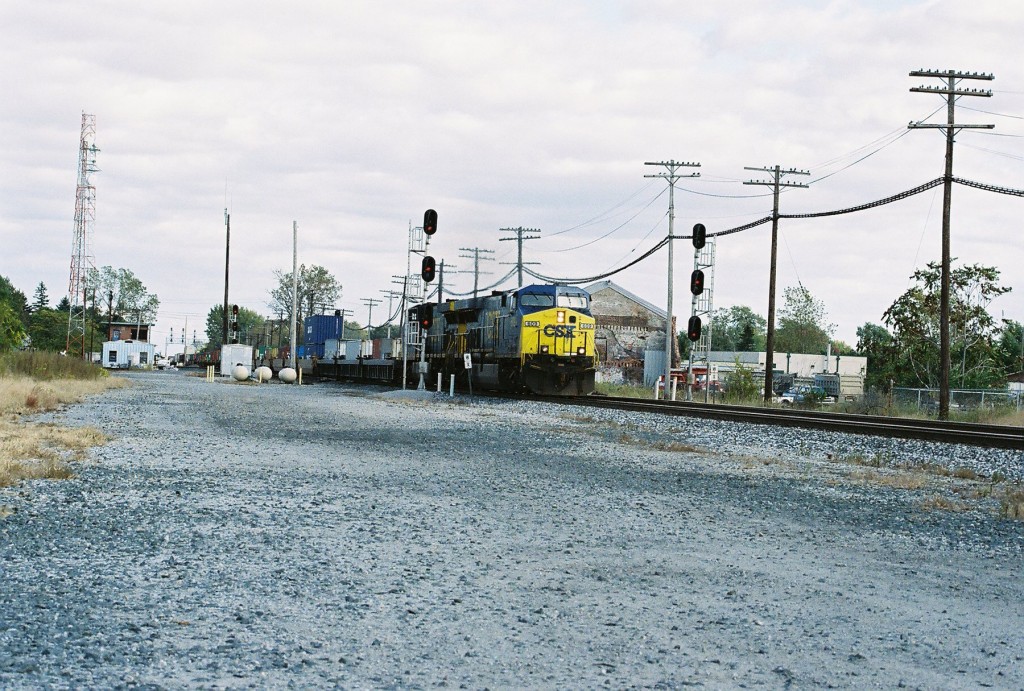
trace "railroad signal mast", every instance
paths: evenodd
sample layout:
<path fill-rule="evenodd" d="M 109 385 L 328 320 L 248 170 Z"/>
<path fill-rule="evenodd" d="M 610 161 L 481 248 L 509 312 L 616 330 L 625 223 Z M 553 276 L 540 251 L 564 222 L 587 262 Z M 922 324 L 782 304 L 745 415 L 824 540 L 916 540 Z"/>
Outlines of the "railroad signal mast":
<path fill-rule="evenodd" d="M 435 277 L 436 260 L 427 253 L 430 238 L 437 230 L 438 213 L 433 209 L 426 209 L 422 226 L 409 228 L 407 270 L 404 284 L 402 312 L 407 315 L 410 311 L 408 305 L 412 291 L 417 295 L 417 302 L 422 303 L 426 301 L 428 285 Z M 407 318 L 403 332 L 403 390 L 406 386 L 410 343 L 414 348 L 418 344 L 420 351 L 418 370 L 419 374 L 418 390 L 425 390 L 426 361 L 425 356 L 426 330 L 422 325 L 417 311 L 416 318 Z M 419 275 L 411 274 L 412 254 L 422 255 Z"/>
<path fill-rule="evenodd" d="M 706 384 L 710 384 L 710 375 L 709 354 L 711 346 L 712 324 L 715 247 L 714 237 L 708 240 L 704 224 L 698 223 L 694 225 L 691 238 L 694 249 L 694 268 L 691 274 L 690 285 L 691 299 L 691 314 L 687 326 L 687 336 L 691 343 L 687 376 L 686 400 L 692 400 L 693 370 L 694 361 L 700 359 L 706 364 Z M 701 319 L 706 317 L 706 323 Z M 704 395 L 707 396 L 707 386 Z"/>
<path fill-rule="evenodd" d="M 92 174 L 98 171 L 96 164 L 96 154 L 100 151 L 95 145 L 96 124 L 94 115 L 82 113 L 82 118 L 79 151 L 75 217 L 69 281 L 68 298 L 70 306 L 66 347 L 67 356 L 79 356 L 86 359 L 91 357 L 91 353 L 87 353 L 85 345 L 86 323 L 86 300 L 90 282 L 95 272 L 95 260 L 92 248 L 93 231 L 95 220 L 95 187 L 92 181 Z"/>
<path fill-rule="evenodd" d="M 938 417 L 942 420 L 948 420 L 950 398 L 949 388 L 950 358 L 950 274 L 951 270 L 950 229 L 953 158 L 953 144 L 956 131 L 962 129 L 994 129 L 993 124 L 956 124 L 955 119 L 955 101 L 962 96 L 992 97 L 991 90 L 968 89 L 958 87 L 963 80 L 993 80 L 995 75 L 972 72 L 921 70 L 910 71 L 909 76 L 940 78 L 943 82 L 942 86 L 920 87 L 910 88 L 911 92 L 932 93 L 944 96 L 947 102 L 947 120 L 946 124 L 908 123 L 908 129 L 944 129 L 946 137 L 943 206 L 941 262 L 940 311 L 940 372 Z"/>

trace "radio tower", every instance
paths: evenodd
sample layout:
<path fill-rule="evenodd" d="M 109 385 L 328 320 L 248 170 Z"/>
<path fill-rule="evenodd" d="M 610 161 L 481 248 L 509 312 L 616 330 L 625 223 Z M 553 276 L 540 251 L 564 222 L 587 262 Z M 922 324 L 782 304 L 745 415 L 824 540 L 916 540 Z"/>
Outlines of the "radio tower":
<path fill-rule="evenodd" d="M 93 228 L 95 220 L 95 188 L 91 179 L 92 173 L 96 172 L 96 155 L 99 150 L 95 147 L 95 116 L 83 113 L 79 153 L 75 216 L 68 295 L 70 307 L 66 351 L 68 356 L 89 357 L 86 350 L 86 308 L 89 283 L 95 270 L 95 262 L 92 249 Z"/>

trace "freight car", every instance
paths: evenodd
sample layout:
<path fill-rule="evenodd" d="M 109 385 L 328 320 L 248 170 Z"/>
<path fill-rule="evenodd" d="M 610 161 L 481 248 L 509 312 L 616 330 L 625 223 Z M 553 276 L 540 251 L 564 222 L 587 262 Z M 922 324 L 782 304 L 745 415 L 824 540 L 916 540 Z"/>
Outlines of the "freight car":
<path fill-rule="evenodd" d="M 412 343 L 423 344 L 426 375 L 432 383 L 439 373 L 446 382 L 454 374 L 458 383 L 493 389 L 530 392 L 547 395 L 585 395 L 594 392 L 595 372 L 594 319 L 590 311 L 590 295 L 581 288 L 562 285 L 540 284 L 507 291 L 495 291 L 490 296 L 416 305 L 409 312 L 410 324 L 414 324 Z M 421 367 L 419 362 L 411 362 L 409 374 L 416 377 Z M 421 360 L 417 349 L 415 360 Z"/>

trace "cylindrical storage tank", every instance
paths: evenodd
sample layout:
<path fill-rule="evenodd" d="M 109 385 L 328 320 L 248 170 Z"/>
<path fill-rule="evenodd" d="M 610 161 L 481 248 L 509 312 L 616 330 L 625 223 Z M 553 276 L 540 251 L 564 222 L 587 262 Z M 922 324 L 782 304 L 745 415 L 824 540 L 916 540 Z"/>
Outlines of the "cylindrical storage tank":
<path fill-rule="evenodd" d="M 237 365 L 232 369 L 232 374 L 233 378 L 237 381 L 244 381 L 248 379 L 250 373 L 248 368 L 243 365 Z"/>
<path fill-rule="evenodd" d="M 297 378 L 297 374 L 296 370 L 290 367 L 286 367 L 279 371 L 278 376 L 281 381 L 285 383 L 291 383 L 295 382 Z"/>
<path fill-rule="evenodd" d="M 255 375 L 259 381 L 264 382 L 270 381 L 273 377 L 273 372 L 271 368 L 266 366 L 261 366 L 256 369 Z"/>

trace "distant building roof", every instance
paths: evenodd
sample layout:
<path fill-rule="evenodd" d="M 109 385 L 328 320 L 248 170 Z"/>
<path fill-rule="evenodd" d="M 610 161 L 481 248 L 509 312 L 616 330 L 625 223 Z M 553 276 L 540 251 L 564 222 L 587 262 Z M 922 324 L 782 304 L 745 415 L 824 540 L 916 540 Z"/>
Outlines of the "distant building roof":
<path fill-rule="evenodd" d="M 596 283 L 586 287 L 587 291 L 592 294 L 605 289 L 610 289 L 618 293 L 624 297 L 638 304 L 661 319 L 665 319 L 666 315 L 666 310 L 658 307 L 631 292 L 610 280 Z"/>

